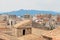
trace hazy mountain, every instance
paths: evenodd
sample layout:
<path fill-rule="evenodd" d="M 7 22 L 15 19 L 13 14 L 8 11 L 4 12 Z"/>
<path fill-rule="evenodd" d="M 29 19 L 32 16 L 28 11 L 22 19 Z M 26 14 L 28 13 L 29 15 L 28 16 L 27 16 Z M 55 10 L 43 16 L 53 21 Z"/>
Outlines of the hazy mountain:
<path fill-rule="evenodd" d="M 10 14 L 19 16 L 23 15 L 27 13 L 32 15 L 37 14 L 53 14 L 54 15 L 58 13 L 53 11 L 48 11 L 36 10 L 25 10 L 21 9 L 21 10 L 9 12 L 2 13 L 5 14 Z"/>

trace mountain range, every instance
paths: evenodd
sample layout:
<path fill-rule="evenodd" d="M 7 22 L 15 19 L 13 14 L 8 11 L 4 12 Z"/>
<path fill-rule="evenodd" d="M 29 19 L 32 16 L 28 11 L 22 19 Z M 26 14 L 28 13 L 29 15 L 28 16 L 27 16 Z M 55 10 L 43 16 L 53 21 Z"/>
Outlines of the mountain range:
<path fill-rule="evenodd" d="M 52 11 L 48 11 L 40 10 L 26 10 L 22 9 L 20 10 L 9 12 L 0 13 L 1 14 L 10 14 L 14 15 L 21 16 L 25 14 L 35 15 L 36 14 L 51 14 L 55 15 L 59 12 Z"/>

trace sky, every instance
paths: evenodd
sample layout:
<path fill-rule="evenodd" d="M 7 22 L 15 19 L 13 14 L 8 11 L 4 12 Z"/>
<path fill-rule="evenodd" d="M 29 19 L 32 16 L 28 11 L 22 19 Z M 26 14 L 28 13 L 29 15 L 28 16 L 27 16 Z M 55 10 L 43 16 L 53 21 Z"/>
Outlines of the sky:
<path fill-rule="evenodd" d="M 5 12 L 14 11 L 22 9 L 31 10 L 31 9 L 36 10 L 45 10 L 52 11 L 56 11 L 60 12 L 60 0 L 0 0 L 0 12 Z"/>

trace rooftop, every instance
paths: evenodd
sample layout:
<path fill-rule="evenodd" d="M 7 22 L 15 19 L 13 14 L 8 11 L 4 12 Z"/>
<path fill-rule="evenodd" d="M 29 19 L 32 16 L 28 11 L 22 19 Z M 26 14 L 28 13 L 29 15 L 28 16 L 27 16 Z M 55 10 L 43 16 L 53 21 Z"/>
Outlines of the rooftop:
<path fill-rule="evenodd" d="M 28 34 L 30 35 L 26 35 L 18 38 L 20 40 L 43 40 L 43 37 L 42 36 L 38 36 L 33 34 Z"/>
<path fill-rule="evenodd" d="M 56 28 L 56 29 L 50 31 L 43 34 L 43 36 L 49 37 L 52 38 L 60 38 L 60 28 Z"/>
<path fill-rule="evenodd" d="M 33 22 L 30 20 L 24 20 L 20 22 L 13 26 L 16 28 L 23 28 L 25 25 L 30 24 Z M 26 28 L 26 27 L 25 26 L 25 28 Z"/>

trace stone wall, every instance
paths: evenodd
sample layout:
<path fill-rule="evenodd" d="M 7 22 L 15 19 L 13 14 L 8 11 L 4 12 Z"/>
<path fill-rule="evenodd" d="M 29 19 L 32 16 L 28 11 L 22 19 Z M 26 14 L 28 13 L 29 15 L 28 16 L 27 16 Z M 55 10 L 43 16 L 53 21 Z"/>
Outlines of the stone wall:
<path fill-rule="evenodd" d="M 24 28 L 26 29 L 22 28 L 13 28 L 12 31 L 12 35 L 18 37 L 23 36 L 23 30 L 25 30 L 25 35 L 30 34 L 31 34 L 31 28 Z"/>
<path fill-rule="evenodd" d="M 39 36 L 49 31 L 46 30 L 43 30 L 38 28 L 32 28 L 32 34 L 38 35 Z"/>

